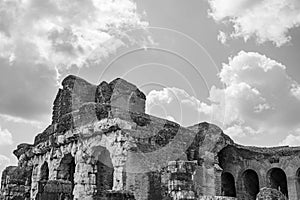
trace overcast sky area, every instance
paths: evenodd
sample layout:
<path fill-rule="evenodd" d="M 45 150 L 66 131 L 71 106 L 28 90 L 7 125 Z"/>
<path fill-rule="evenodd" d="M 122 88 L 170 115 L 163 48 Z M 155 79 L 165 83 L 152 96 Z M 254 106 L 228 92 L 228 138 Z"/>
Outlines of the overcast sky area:
<path fill-rule="evenodd" d="M 0 170 L 9 165 L 15 165 L 17 160 L 11 153 L 19 143 L 33 143 L 34 136 L 41 132 L 51 123 L 52 105 L 62 79 L 69 74 L 77 75 L 94 84 L 99 84 L 102 80 L 110 81 L 120 76 L 136 85 L 147 95 L 146 112 L 150 114 L 177 122 L 183 126 L 189 126 L 205 121 L 218 125 L 237 143 L 245 145 L 267 146 L 288 145 L 295 146 L 300 145 L 300 55 L 300 0 L 136 0 L 0 0 Z"/>

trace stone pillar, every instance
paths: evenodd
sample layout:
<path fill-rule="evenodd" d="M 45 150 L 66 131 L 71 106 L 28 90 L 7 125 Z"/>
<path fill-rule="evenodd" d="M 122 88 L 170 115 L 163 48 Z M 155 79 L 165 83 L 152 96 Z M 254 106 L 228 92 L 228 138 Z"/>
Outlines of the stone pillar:
<path fill-rule="evenodd" d="M 168 189 L 169 195 L 173 200 L 196 199 L 196 192 L 194 187 L 193 178 L 197 163 L 196 161 L 170 161 L 168 165 L 168 170 L 170 174 L 170 178 L 168 186 Z"/>
<path fill-rule="evenodd" d="M 96 168 L 92 163 L 88 162 L 92 160 L 93 159 L 87 159 L 88 155 L 83 155 L 83 151 L 78 151 L 75 158 L 76 168 L 74 176 L 74 181 L 75 185 L 73 193 L 74 197 L 74 200 L 79 200 L 77 199 L 86 200 L 91 199 L 94 197 L 92 196 L 96 194 Z"/>
<path fill-rule="evenodd" d="M 112 134 L 110 135 L 108 141 L 113 141 L 107 147 L 111 155 L 112 163 L 114 170 L 113 190 L 118 191 L 124 190 L 126 187 L 126 167 L 127 155 L 128 139 L 126 135 L 126 133 L 121 130 L 119 130 Z"/>
<path fill-rule="evenodd" d="M 196 168 L 195 173 L 193 178 L 195 189 L 196 192 L 198 196 L 202 196 L 204 193 L 203 185 L 204 179 L 204 174 L 203 167 L 201 166 L 196 166 Z"/>
<path fill-rule="evenodd" d="M 213 165 L 209 164 L 207 164 L 203 163 L 202 167 L 203 171 L 204 181 L 203 183 L 204 195 L 209 196 L 214 196 L 216 195 L 215 186 L 215 170 Z"/>
<path fill-rule="evenodd" d="M 287 177 L 288 192 L 289 200 L 297 200 L 299 199 L 297 195 L 298 195 L 297 192 L 297 185 L 298 177 Z"/>
<path fill-rule="evenodd" d="M 216 163 L 214 167 L 215 171 L 215 186 L 216 196 L 221 196 L 222 194 L 221 195 L 222 191 L 221 192 L 222 188 L 221 190 L 222 185 L 222 181 L 221 179 L 222 171 L 223 171 L 221 167 L 217 164 Z"/>
<path fill-rule="evenodd" d="M 32 174 L 31 185 L 31 199 L 35 199 L 39 191 L 38 190 L 38 172 L 39 168 L 38 165 L 35 165 L 33 168 Z"/>

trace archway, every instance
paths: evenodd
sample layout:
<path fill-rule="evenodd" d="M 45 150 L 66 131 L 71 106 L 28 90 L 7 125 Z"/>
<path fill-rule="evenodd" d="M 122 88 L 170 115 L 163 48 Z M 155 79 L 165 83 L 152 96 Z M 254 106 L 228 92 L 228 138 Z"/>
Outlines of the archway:
<path fill-rule="evenodd" d="M 222 172 L 221 179 L 221 186 L 222 196 L 235 197 L 236 197 L 236 193 L 235 182 L 234 178 L 232 174 L 228 172 L 224 172 L 223 174 Z"/>
<path fill-rule="evenodd" d="M 268 171 L 267 176 L 269 187 L 276 189 L 280 191 L 287 197 L 289 197 L 288 196 L 287 178 L 285 173 L 282 169 L 278 168 L 273 168 Z"/>
<path fill-rule="evenodd" d="M 40 176 L 40 180 L 43 181 L 47 181 L 49 178 L 49 172 L 48 163 L 46 162 L 45 161 L 41 167 Z"/>
<path fill-rule="evenodd" d="M 98 194 L 104 191 L 108 190 L 112 190 L 113 186 L 113 179 L 114 169 L 110 155 L 110 152 L 105 148 L 101 148 L 99 156 L 98 155 L 97 168 L 96 180 L 97 192 Z"/>
<path fill-rule="evenodd" d="M 66 154 L 68 155 L 65 155 L 61 161 L 61 162 L 57 170 L 58 172 L 57 177 L 58 179 L 70 181 L 72 185 L 72 191 L 74 187 L 74 178 L 75 168 L 76 166 L 74 157 L 70 154 Z"/>
<path fill-rule="evenodd" d="M 242 174 L 243 186 L 243 187 L 245 194 L 249 199 L 250 200 L 255 200 L 257 195 L 259 192 L 259 179 L 257 173 L 253 170 L 249 169 L 243 172 L 245 173 Z"/>

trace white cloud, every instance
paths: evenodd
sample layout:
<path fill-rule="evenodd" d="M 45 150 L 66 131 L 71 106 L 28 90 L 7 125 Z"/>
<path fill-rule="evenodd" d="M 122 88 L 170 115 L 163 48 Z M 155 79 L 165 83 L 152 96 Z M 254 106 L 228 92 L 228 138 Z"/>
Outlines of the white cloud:
<path fill-rule="evenodd" d="M 27 120 L 23 118 L 19 117 L 9 116 L 11 115 L 0 114 L 0 118 L 6 121 L 17 123 L 29 124 L 36 127 L 41 128 L 42 128 L 41 126 L 41 122 L 33 120 Z"/>
<path fill-rule="evenodd" d="M 0 42 L 5 45 L 1 48 L 1 55 L 7 55 L 20 59 L 33 60 L 36 62 L 45 62 L 58 68 L 71 66 L 73 64 L 81 66 L 90 62 L 97 62 L 102 58 L 108 55 L 124 44 L 120 39 L 126 35 L 126 31 L 135 28 L 143 28 L 147 26 L 146 22 L 142 21 L 136 10 L 136 4 L 130 0 L 84 0 L 80 1 L 68 0 L 63 1 L 55 0 L 52 1 L 48 0 L 43 1 L 37 0 L 10 0 L 0 2 Z"/>
<path fill-rule="evenodd" d="M 222 31 L 219 31 L 219 33 L 217 37 L 218 41 L 219 41 L 223 44 L 226 44 L 228 37 L 226 33 Z"/>
<path fill-rule="evenodd" d="M 194 96 L 190 96 L 185 90 L 179 88 L 175 88 L 175 87 L 170 88 L 166 87 L 168 88 L 164 88 L 161 90 L 151 90 L 147 96 L 146 107 L 146 111 L 149 112 L 151 108 L 151 106 L 155 105 L 156 103 L 163 104 L 161 103 L 169 104 L 173 102 L 176 102 L 181 105 L 186 105 L 191 106 L 196 108 L 200 106 L 201 106 L 201 102 L 195 97 Z"/>
<path fill-rule="evenodd" d="M 239 138 L 247 136 L 254 136 L 258 134 L 260 134 L 260 132 L 251 128 L 252 127 L 247 126 L 243 126 L 235 124 L 236 125 L 231 126 L 224 130 L 224 133 L 232 137 L 233 138 Z"/>
<path fill-rule="evenodd" d="M 231 130 L 236 133 L 238 129 L 236 125 L 241 126 L 239 130 L 243 130 L 248 133 L 261 132 L 272 134 L 278 134 L 282 130 L 288 130 L 299 127 L 300 123 L 297 119 L 300 111 L 300 102 L 290 95 L 290 88 L 297 83 L 287 74 L 285 66 L 265 56 L 258 53 L 241 51 L 239 54 L 229 59 L 229 63 L 224 65 L 219 75 L 222 82 L 226 85 L 225 89 L 212 88 L 210 94 L 210 100 L 219 104 L 213 103 L 209 106 L 216 107 L 212 110 L 224 110 L 224 117 L 223 126 L 228 131 L 232 126 Z M 222 120 L 217 114 L 214 120 L 219 121 Z M 224 99 L 220 98 L 220 94 L 224 93 Z M 276 130 L 274 130 L 274 124 L 276 124 Z M 252 128 L 251 132 L 247 127 Z M 213 113 L 218 114 L 218 112 Z"/>
<path fill-rule="evenodd" d="M 283 145 L 296 146 L 300 146 L 300 129 L 298 129 L 293 133 L 288 135 L 283 141 L 279 143 L 279 145 Z"/>
<path fill-rule="evenodd" d="M 6 129 L 2 129 L 0 125 L 0 145 L 11 145 L 13 142 L 12 138 L 12 134 Z"/>
<path fill-rule="evenodd" d="M 157 101 L 165 103 L 169 103 L 175 98 L 174 93 L 172 90 L 172 88 L 163 88 L 163 90 L 161 91 L 153 90 L 147 95 L 146 110 L 152 109 L 151 108 L 150 106 L 156 102 L 154 101 Z"/>
<path fill-rule="evenodd" d="M 150 114 L 155 115 L 159 117 L 166 118 L 172 121 L 175 121 L 183 125 L 191 125 L 189 119 L 189 118 L 200 119 L 199 113 L 197 109 L 204 105 L 195 97 L 190 95 L 182 89 L 178 88 L 171 87 L 173 88 L 164 88 L 161 90 L 153 90 L 148 93 L 146 100 L 146 112 Z M 160 109 L 154 109 L 158 107 Z M 210 115 L 210 111 L 206 111 L 209 113 Z"/>
<path fill-rule="evenodd" d="M 210 7 L 210 16 L 212 16 L 215 21 L 229 23 L 233 25 L 234 31 L 231 35 L 233 37 L 241 37 L 247 40 L 251 37 L 255 37 L 258 43 L 262 43 L 270 41 L 279 46 L 280 46 L 292 40 L 288 33 L 290 29 L 300 26 L 300 2 L 297 0 L 208 0 Z"/>
<path fill-rule="evenodd" d="M 262 104 L 260 104 L 256 106 L 255 107 L 255 112 L 258 113 L 271 109 L 270 105 L 266 103 Z"/>
<path fill-rule="evenodd" d="M 293 86 L 292 84 L 291 92 L 293 96 L 300 100 L 300 85 L 298 84 L 294 84 Z"/>
<path fill-rule="evenodd" d="M 219 75 L 221 82 L 226 86 L 223 88 L 212 87 L 208 98 L 209 103 L 199 100 L 181 89 L 175 88 L 165 88 L 159 91 L 153 91 L 148 94 L 147 99 L 147 105 L 156 104 L 161 104 L 165 107 L 167 111 L 174 110 L 178 110 L 182 107 L 182 118 L 190 121 L 184 124 L 194 124 L 204 120 L 219 125 L 229 135 L 238 141 L 242 138 L 249 137 L 259 134 L 274 136 L 279 139 L 284 137 L 291 130 L 296 129 L 300 127 L 299 117 L 300 109 L 300 101 L 295 97 L 298 91 L 298 83 L 289 76 L 284 65 L 278 62 L 258 53 L 241 51 L 238 55 L 231 57 L 228 63 L 224 65 Z M 180 104 L 173 104 L 178 101 Z"/>

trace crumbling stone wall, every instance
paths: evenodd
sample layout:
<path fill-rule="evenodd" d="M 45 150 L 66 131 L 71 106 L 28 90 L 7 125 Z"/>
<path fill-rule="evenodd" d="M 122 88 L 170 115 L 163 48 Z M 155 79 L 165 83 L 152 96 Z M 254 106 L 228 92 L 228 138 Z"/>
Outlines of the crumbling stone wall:
<path fill-rule="evenodd" d="M 228 136 L 224 134 L 222 130 L 218 127 L 212 124 L 206 123 L 201 123 L 188 128 L 188 129 L 196 133 L 196 134 L 192 143 L 186 151 L 187 157 L 189 161 L 197 160 L 198 164 L 196 168 L 195 183 L 196 190 L 198 196 L 216 196 L 221 195 L 221 174 L 222 170 L 219 165 L 218 153 L 226 146 L 234 143 Z"/>
<path fill-rule="evenodd" d="M 4 171 L 3 170 L 1 183 L 3 199 L 5 200 L 14 199 L 29 199 L 30 197 L 31 174 L 31 167 L 25 166 L 22 167 L 18 166 L 15 167 L 13 166 L 9 167 L 7 167 Z"/>
<path fill-rule="evenodd" d="M 63 81 L 54 102 L 53 109 L 52 123 L 41 133 L 36 136 L 33 144 L 20 144 L 14 152 L 19 161 L 17 167 L 9 167 L 2 173 L 1 188 L 3 199 L 8 200 L 16 199 L 25 200 L 99 199 L 104 200 L 146 200 L 199 199 L 230 200 L 236 197 L 224 197 L 231 193 L 224 189 L 229 183 L 224 184 L 224 173 L 230 173 L 234 179 L 235 193 L 231 195 L 243 199 L 253 199 L 253 194 L 247 190 L 247 179 L 251 179 L 250 183 L 256 180 L 250 173 L 245 176 L 245 171 L 250 169 L 257 173 L 259 188 L 269 184 L 266 174 L 272 177 L 271 168 L 281 168 L 287 176 L 288 195 L 291 200 L 299 199 L 300 195 L 295 190 L 300 187 L 300 179 L 298 167 L 300 163 L 299 148 L 262 149 L 237 145 L 217 126 L 207 123 L 202 123 L 186 128 L 182 127 L 176 123 L 145 114 L 145 96 L 136 86 L 121 79 L 116 79 L 109 83 L 101 82 L 97 87 L 76 76 L 68 76 Z M 170 163 L 184 163 L 181 172 L 179 166 L 170 171 Z M 170 184 L 182 187 L 186 192 L 173 190 Z M 274 187 L 279 185 L 273 180 Z M 181 175 L 175 173 L 180 171 Z"/>

